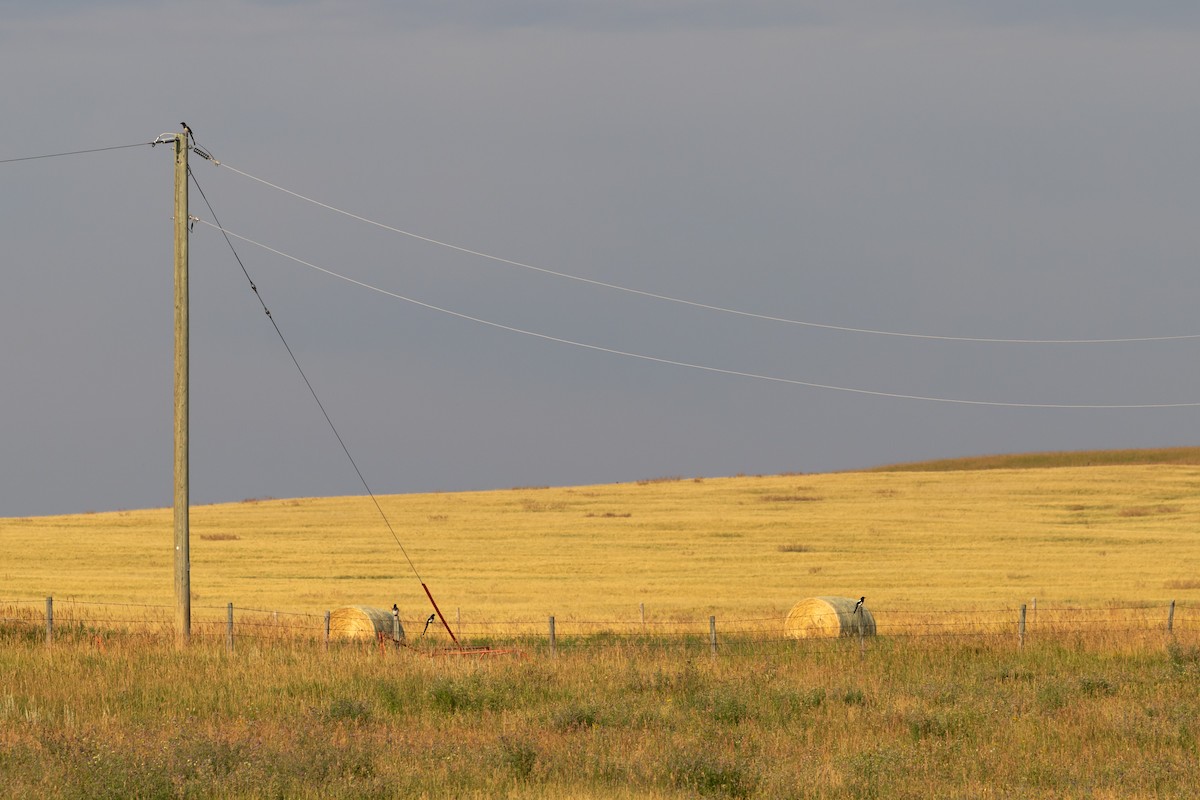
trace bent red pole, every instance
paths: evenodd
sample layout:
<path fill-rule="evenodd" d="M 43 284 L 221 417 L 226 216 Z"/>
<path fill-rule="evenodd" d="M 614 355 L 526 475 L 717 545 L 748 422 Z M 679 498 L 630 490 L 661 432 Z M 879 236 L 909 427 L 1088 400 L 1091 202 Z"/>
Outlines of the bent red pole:
<path fill-rule="evenodd" d="M 458 640 L 438 606 L 426 584 L 422 582 L 422 586 L 436 613 L 456 646 L 462 649 L 462 645 Z"/>

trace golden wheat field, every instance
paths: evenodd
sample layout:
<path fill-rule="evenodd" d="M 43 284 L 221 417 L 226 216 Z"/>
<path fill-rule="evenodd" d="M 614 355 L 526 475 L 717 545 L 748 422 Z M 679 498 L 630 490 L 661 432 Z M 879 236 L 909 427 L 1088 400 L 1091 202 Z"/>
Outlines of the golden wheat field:
<path fill-rule="evenodd" d="M 867 596 L 873 610 L 950 612 L 1013 607 L 1034 600 L 1043 607 L 1200 601 L 1200 466 L 1183 463 L 1107 465 L 697 478 L 667 478 L 609 485 L 379 497 L 396 539 L 369 498 L 266 499 L 199 507 L 190 512 L 193 606 L 316 612 L 348 604 L 399 605 L 406 618 L 422 618 L 430 610 L 420 584 L 426 582 L 447 616 L 461 621 L 560 620 L 636 620 L 643 606 L 649 619 L 693 619 L 712 614 L 734 619 L 780 619 L 795 602 L 813 595 Z M 0 520 L 0 600 L 55 598 L 55 602 L 126 604 L 134 616 L 140 607 L 173 604 L 172 512 L 161 509 Z"/>

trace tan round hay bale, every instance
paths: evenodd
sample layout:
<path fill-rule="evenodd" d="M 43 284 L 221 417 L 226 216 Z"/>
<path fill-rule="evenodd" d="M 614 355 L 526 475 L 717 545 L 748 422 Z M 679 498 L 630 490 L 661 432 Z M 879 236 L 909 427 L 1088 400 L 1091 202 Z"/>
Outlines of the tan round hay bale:
<path fill-rule="evenodd" d="M 347 606 L 332 611 L 330 615 L 330 637 L 336 639 L 375 639 L 380 633 L 390 640 L 393 635 L 393 615 L 390 609 L 361 606 Z M 406 638 L 401 624 L 400 639 Z"/>
<path fill-rule="evenodd" d="M 834 638 L 842 636 L 858 636 L 861 630 L 862 635 L 876 635 L 876 623 L 870 612 L 864 607 L 857 614 L 853 612 L 858 599 L 832 596 L 821 596 L 806 599 L 796 604 L 787 615 L 784 626 L 785 634 L 794 638 Z"/>

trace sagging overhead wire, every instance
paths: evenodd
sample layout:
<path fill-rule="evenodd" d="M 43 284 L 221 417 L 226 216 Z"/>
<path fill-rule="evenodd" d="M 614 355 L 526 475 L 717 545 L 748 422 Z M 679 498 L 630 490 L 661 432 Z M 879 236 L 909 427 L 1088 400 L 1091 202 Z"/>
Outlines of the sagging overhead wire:
<path fill-rule="evenodd" d="M 222 227 L 218 222 L 197 218 L 196 222 L 221 231 L 224 236 L 238 239 L 301 265 L 354 285 L 436 312 L 496 329 L 589 350 L 661 364 L 732 376 L 839 392 L 893 399 L 921 401 L 961 405 L 1034 409 L 1115 410 L 1184 408 L 1200 407 L 1200 402 L 1120 404 L 1073 404 L 974 400 L 907 394 L 825 384 L 777 376 L 727 369 L 663 358 L 576 341 L 503 324 L 437 306 L 369 284 L 307 261 Z"/>
<path fill-rule="evenodd" d="M 349 449 L 303 368 L 262 296 L 257 285 L 250 275 L 243 261 L 237 252 L 228 233 L 220 226 L 216 213 L 189 166 L 188 174 L 213 218 L 214 222 L 210 223 L 198 217 L 190 216 L 191 221 L 209 225 L 222 231 L 224 238 L 256 298 L 321 412 L 325 420 L 362 485 L 395 542 L 401 551 L 413 574 L 421 585 L 452 640 L 458 645 L 458 639 L 442 614 L 428 587 L 424 581 L 398 535 L 394 527 Z"/>
<path fill-rule="evenodd" d="M 62 157 L 102 152 L 146 146 L 153 146 L 159 142 L 138 142 L 140 143 L 87 149 L 30 156 L 0 159 L 0 164 Z"/>
<path fill-rule="evenodd" d="M 419 581 L 420 575 L 396 533 L 390 521 L 353 457 L 328 412 L 283 334 L 277 322 L 262 297 L 257 285 L 252 278 L 228 235 L 224 238 L 248 282 L 252 291 L 272 325 L 297 370 L 358 477 L 360 482 L 374 503 L 378 511 Z M 216 222 L 217 217 L 203 190 L 189 168 L 189 174 L 201 197 Z M 197 217 L 192 217 L 193 222 L 209 223 Z M 223 231 L 218 222 L 213 226 Z"/>
<path fill-rule="evenodd" d="M 551 276 L 661 301 L 683 305 L 703 310 L 745 317 L 770 322 L 849 333 L 913 339 L 989 344 L 1035 345 L 1084 345 L 1159 342 L 1200 339 L 1200 333 L 1192 334 L 1128 337 L 1057 339 L 1023 338 L 1001 338 L 943 335 L 895 331 L 822 323 L 770 315 L 699 302 L 574 275 L 491 254 L 418 234 L 371 219 L 320 201 L 204 155 L 214 163 L 251 180 L 314 205 L 364 223 L 423 242 L 473 256 Z"/>

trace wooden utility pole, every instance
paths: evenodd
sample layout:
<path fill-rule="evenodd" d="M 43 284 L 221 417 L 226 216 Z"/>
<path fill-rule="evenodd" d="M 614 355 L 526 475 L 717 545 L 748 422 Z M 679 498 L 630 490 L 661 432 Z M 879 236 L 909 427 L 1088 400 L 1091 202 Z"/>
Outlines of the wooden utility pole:
<path fill-rule="evenodd" d="M 174 226 L 174 511 L 174 569 L 176 608 L 176 647 L 183 648 L 190 640 L 191 609 L 190 604 L 189 477 L 188 435 L 189 431 L 189 317 L 188 238 L 189 228 L 188 169 L 189 131 L 185 125 L 183 132 L 176 135 Z"/>

